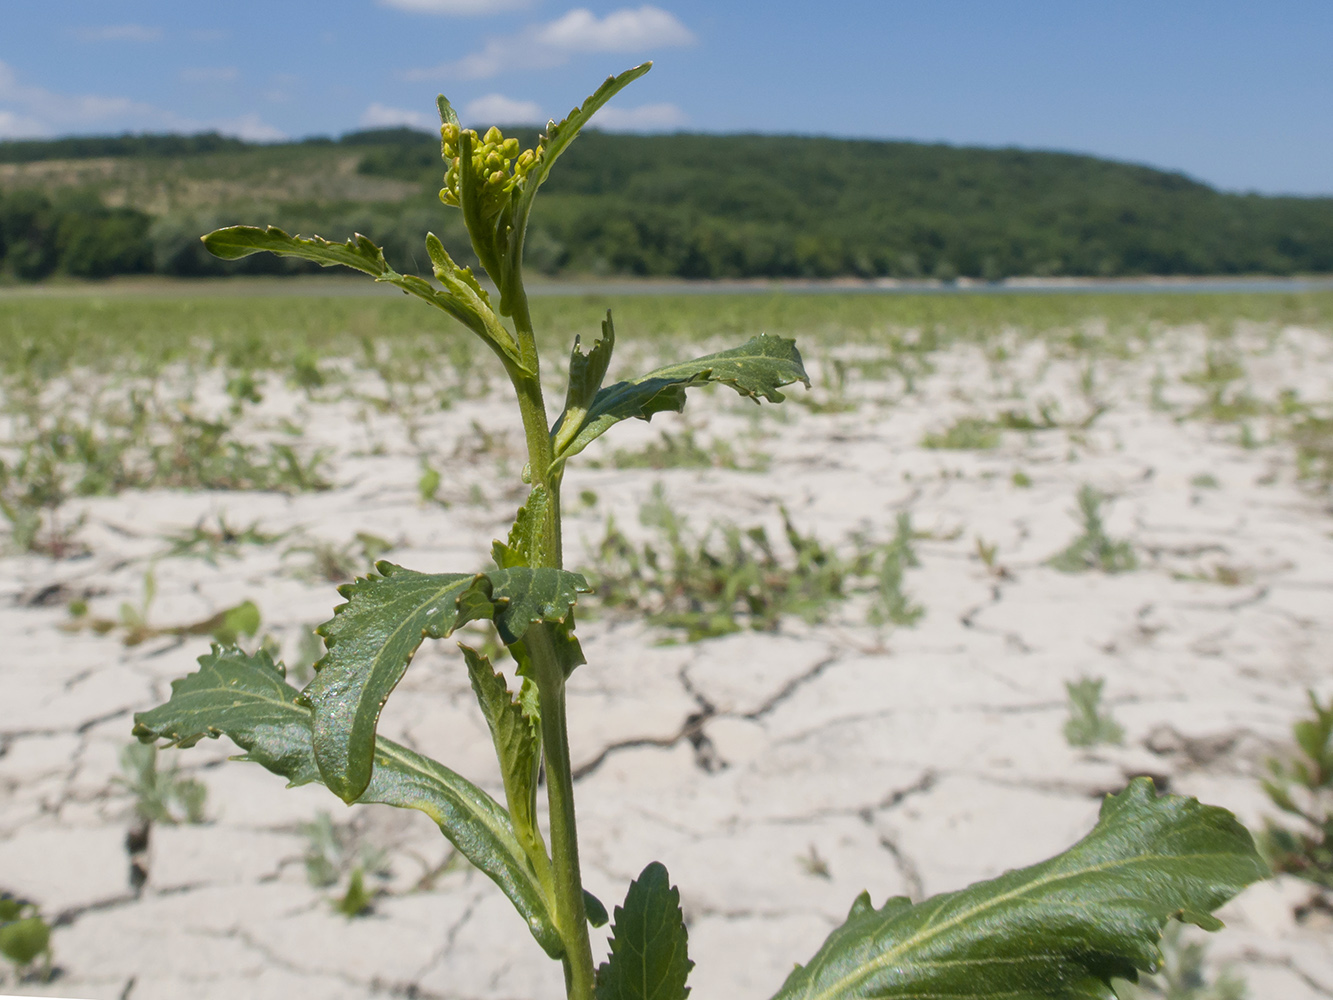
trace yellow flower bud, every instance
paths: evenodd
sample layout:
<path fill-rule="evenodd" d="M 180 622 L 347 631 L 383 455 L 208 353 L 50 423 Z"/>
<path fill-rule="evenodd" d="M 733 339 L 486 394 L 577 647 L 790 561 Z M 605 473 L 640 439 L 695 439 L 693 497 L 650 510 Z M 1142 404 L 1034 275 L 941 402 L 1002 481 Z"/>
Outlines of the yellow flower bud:
<path fill-rule="evenodd" d="M 520 146 L 518 138 L 512 138 L 505 139 L 502 145 L 501 150 L 504 156 L 511 159 L 518 155 Z"/>
<path fill-rule="evenodd" d="M 493 126 L 486 131 L 484 138 L 484 142 L 490 145 L 497 145 L 503 142 L 504 136 L 497 127 Z"/>

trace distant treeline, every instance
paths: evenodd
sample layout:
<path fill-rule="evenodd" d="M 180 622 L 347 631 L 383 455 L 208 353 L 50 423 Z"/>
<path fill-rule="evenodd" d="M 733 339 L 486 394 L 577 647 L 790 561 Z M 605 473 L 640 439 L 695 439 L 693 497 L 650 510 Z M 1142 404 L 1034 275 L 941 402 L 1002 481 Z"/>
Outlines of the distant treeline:
<path fill-rule="evenodd" d="M 749 135 L 616 135 L 593 131 L 574 142 L 544 188 L 528 238 L 529 264 L 547 273 L 618 274 L 695 278 L 872 276 L 998 279 L 1016 275 L 1127 276 L 1333 272 L 1333 199 L 1224 194 L 1180 174 L 1071 154 L 863 140 Z M 204 209 L 188 217 L 150 216 L 136 208 L 106 209 L 89 194 L 0 191 L 0 272 L 30 279 L 61 271 L 88 276 L 139 271 L 192 275 L 249 272 L 285 273 L 308 270 L 306 265 L 258 257 L 227 265 L 206 256 L 196 238 L 212 221 Z M 396 267 L 423 270 L 421 235 L 430 228 L 467 257 L 456 215 L 433 199 L 442 169 L 435 136 L 393 128 L 297 143 L 279 149 L 358 151 L 360 174 L 419 184 L 420 196 L 397 201 L 280 204 L 250 221 L 341 238 L 357 230 L 382 243 Z M 0 164 L 103 156 L 171 160 L 214 156 L 231 170 L 255 146 L 215 135 L 88 138 L 0 143 Z M 536 135 L 531 128 L 514 130 L 528 145 Z"/>

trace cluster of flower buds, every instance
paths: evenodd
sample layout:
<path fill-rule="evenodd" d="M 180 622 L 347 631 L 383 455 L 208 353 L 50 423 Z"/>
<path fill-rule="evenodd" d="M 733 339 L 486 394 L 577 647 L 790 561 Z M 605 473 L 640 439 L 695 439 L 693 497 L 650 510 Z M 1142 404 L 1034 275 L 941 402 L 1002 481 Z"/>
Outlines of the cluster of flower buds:
<path fill-rule="evenodd" d="M 464 131 L 471 136 L 471 165 L 473 173 L 481 182 L 481 198 L 484 212 L 492 208 L 498 209 L 538 162 L 537 153 L 532 148 L 519 153 L 519 139 L 504 137 L 498 128 L 493 126 L 481 137 L 473 130 L 462 130 L 451 122 L 441 125 L 442 155 L 449 165 L 444 178 L 444 187 L 440 192 L 440 198 L 447 205 L 460 206 L 460 138 Z"/>

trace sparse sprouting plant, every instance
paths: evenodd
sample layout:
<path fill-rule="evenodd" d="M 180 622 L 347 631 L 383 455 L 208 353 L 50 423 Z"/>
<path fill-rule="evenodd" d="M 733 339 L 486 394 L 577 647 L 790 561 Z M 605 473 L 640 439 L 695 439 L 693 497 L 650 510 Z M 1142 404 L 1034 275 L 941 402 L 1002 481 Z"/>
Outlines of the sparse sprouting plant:
<path fill-rule="evenodd" d="M 242 547 L 246 545 L 264 546 L 272 544 L 283 537 L 282 533 L 273 533 L 261 531 L 257 520 L 244 527 L 229 524 L 224 513 L 219 513 L 214 518 L 215 526 L 207 526 L 207 518 L 201 518 L 193 527 L 165 536 L 170 545 L 163 558 L 182 557 L 200 558 L 212 566 L 217 566 L 220 557 L 240 558 Z"/>
<path fill-rule="evenodd" d="M 522 480 L 529 492 L 506 539 L 493 544 L 494 569 L 427 574 L 380 561 L 375 572 L 340 589 L 345 601 L 319 630 L 327 647 L 313 680 L 298 692 L 269 654 L 218 646 L 200 659 L 198 671 L 175 682 L 168 703 L 137 715 L 134 732 L 141 740 L 187 746 L 224 733 L 254 761 L 294 783 L 321 782 L 346 803 L 378 803 L 423 810 L 466 858 L 506 894 L 542 951 L 560 964 L 570 1000 L 685 1000 L 691 967 L 681 898 L 660 862 L 648 863 L 615 910 L 608 958 L 595 963 L 588 928 L 607 922 L 606 908 L 582 888 L 567 724 L 566 681 L 585 660 L 575 632 L 574 606 L 589 588 L 583 575 L 563 570 L 560 490 L 565 469 L 589 444 L 620 422 L 683 409 L 689 389 L 718 382 L 751 399 L 781 402 L 781 387 L 808 380 L 794 342 L 770 335 L 604 386 L 616 337 L 609 314 L 589 351 L 573 342 L 564 407 L 553 423 L 545 406 L 537 345 L 522 275 L 523 249 L 533 198 L 557 159 L 597 109 L 648 68 L 647 64 L 609 80 L 564 122 L 550 124 L 533 150 L 493 128 L 482 135 L 461 126 L 449 102 L 439 99 L 445 179 L 442 201 L 461 210 L 474 252 L 499 293 L 494 297 L 430 235 L 426 247 L 437 283 L 392 270 L 379 247 L 360 235 L 341 245 L 268 228 L 232 227 L 206 236 L 208 249 L 229 260 L 264 251 L 358 269 L 436 307 L 469 328 L 496 355 L 515 392 L 528 457 Z M 777 1000 L 925 996 L 1107 996 L 1111 980 L 1156 970 L 1161 929 L 1174 916 L 1214 929 L 1213 910 L 1267 872 L 1248 833 L 1224 810 L 1155 791 L 1149 779 L 1139 779 L 1104 801 L 1097 826 L 1072 848 L 1044 862 L 914 904 L 899 896 L 876 908 L 865 892 L 808 963 L 791 970 Z M 513 661 L 508 677 L 479 649 L 463 645 L 463 661 L 497 754 L 504 805 L 460 774 L 377 733 L 381 710 L 425 638 L 442 639 L 466 624 L 487 622 Z M 788 521 L 785 533 L 798 567 L 791 578 L 830 594 L 833 559 L 813 536 L 801 536 Z M 768 539 L 736 529 L 735 543 L 748 553 L 772 553 Z M 365 875 L 359 892 L 350 882 L 345 908 L 361 908 Z M 536 806 L 543 786 L 548 809 Z"/>
<path fill-rule="evenodd" d="M 1260 846 L 1275 871 L 1293 874 L 1333 890 L 1333 698 L 1324 706 L 1312 690 L 1308 693 L 1311 714 L 1293 724 L 1294 752 L 1285 760 L 1273 759 L 1268 762 L 1269 775 L 1263 782 L 1263 788 L 1274 805 L 1297 823 L 1295 828 L 1269 820 L 1260 839 Z"/>
<path fill-rule="evenodd" d="M 914 603 L 902 588 L 906 568 L 920 566 L 913 542 L 917 536 L 912 526 L 910 513 L 904 511 L 897 514 L 895 536 L 879 551 L 879 559 L 868 617 L 870 624 L 880 626 L 888 624 L 911 627 L 925 614 L 925 609 Z"/>
<path fill-rule="evenodd" d="M 1124 729 L 1100 706 L 1105 679 L 1084 677 L 1075 682 L 1066 682 L 1069 715 L 1064 727 L 1065 739 L 1070 746 L 1084 748 L 1102 744 L 1122 744 L 1124 739 Z"/>
<path fill-rule="evenodd" d="M 650 468 L 654 469 L 689 468 L 717 468 L 750 471 L 762 471 L 767 467 L 769 456 L 756 452 L 749 455 L 743 464 L 737 456 L 731 444 L 724 438 L 716 438 L 705 447 L 697 441 L 693 429 L 687 427 L 679 434 L 662 431 L 659 440 L 634 451 L 618 449 L 613 453 L 611 464 L 618 468 Z"/>
<path fill-rule="evenodd" d="M 197 779 L 182 777 L 175 763 L 165 769 L 159 769 L 159 756 L 156 746 L 136 742 L 123 747 L 120 757 L 123 775 L 114 780 L 133 796 L 135 816 L 144 824 L 159 823 L 168 825 L 204 823 L 207 786 Z"/>
<path fill-rule="evenodd" d="M 922 446 L 929 449 L 966 450 L 990 450 L 998 447 L 1001 441 L 1000 429 L 995 424 L 977 416 L 965 416 L 957 420 L 942 432 L 929 432 L 923 437 Z"/>
<path fill-rule="evenodd" d="M 29 974 L 44 982 L 49 981 L 52 974 L 51 927 L 41 915 L 37 906 L 29 901 L 18 898 L 6 892 L 0 892 L 0 953 L 13 967 L 16 980 L 21 982 Z"/>
<path fill-rule="evenodd" d="M 1129 541 L 1111 539 L 1106 533 L 1102 516 L 1102 508 L 1108 499 L 1107 495 L 1085 483 L 1079 490 L 1077 501 L 1083 532 L 1064 549 L 1048 560 L 1049 565 L 1062 572 L 1075 573 L 1096 570 L 1112 574 L 1131 571 L 1137 567 L 1137 558 Z"/>
<path fill-rule="evenodd" d="M 377 559 L 395 547 L 393 543 L 379 536 L 366 532 L 357 532 L 352 540 L 342 545 L 323 539 L 311 539 L 289 546 L 282 554 L 284 559 L 297 555 L 307 556 L 305 562 L 295 572 L 306 579 L 337 583 L 350 580 L 359 572 L 372 572 Z"/>
<path fill-rule="evenodd" d="M 368 889 L 366 885 L 367 876 L 382 885 L 391 874 L 387 853 L 366 843 L 350 824 L 335 824 L 328 812 L 320 812 L 312 822 L 301 825 L 307 844 L 303 857 L 308 883 L 315 888 L 328 889 L 343 885 L 343 891 L 334 895 L 332 902 L 335 910 L 350 918 L 367 913 L 380 889 Z"/>
<path fill-rule="evenodd" d="M 69 604 L 71 618 L 60 627 L 71 632 L 87 630 L 102 636 L 120 629 L 123 645 L 136 646 L 148 640 L 165 637 L 208 636 L 221 643 L 236 644 L 242 636 L 252 638 L 257 634 L 261 623 L 261 613 L 253 601 L 247 600 L 198 621 L 174 625 L 154 625 L 149 622 L 149 614 L 157 592 L 155 568 L 151 567 L 144 574 L 143 595 L 138 605 L 122 601 L 117 619 L 110 619 L 91 614 L 86 601 L 80 600 Z"/>
<path fill-rule="evenodd" d="M 660 484 L 655 485 L 652 499 L 641 509 L 640 519 L 653 533 L 652 539 L 637 547 L 610 519 L 596 551 L 596 562 L 587 570 L 600 603 L 607 608 L 638 611 L 654 624 L 683 632 L 688 642 L 745 629 L 776 630 L 783 615 L 790 614 L 817 621 L 832 604 L 846 597 L 854 567 L 811 535 L 800 534 L 784 509 L 784 545 L 777 548 L 762 525 L 743 529 L 733 524 L 714 525 L 701 536 L 694 533 L 669 502 Z"/>

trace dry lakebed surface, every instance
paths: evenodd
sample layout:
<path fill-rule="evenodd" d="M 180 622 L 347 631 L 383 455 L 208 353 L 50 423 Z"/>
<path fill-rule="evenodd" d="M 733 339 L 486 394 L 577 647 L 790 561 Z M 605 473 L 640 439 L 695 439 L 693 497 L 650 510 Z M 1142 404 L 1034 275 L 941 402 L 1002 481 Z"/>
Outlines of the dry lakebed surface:
<path fill-rule="evenodd" d="M 874 579 L 848 576 L 840 598 L 776 618 L 776 627 L 693 637 L 679 621 L 630 615 L 591 600 L 579 623 L 588 662 L 570 679 L 570 723 L 585 882 L 610 907 L 649 860 L 662 860 L 682 894 L 698 998 L 768 997 L 842 919 L 858 892 L 922 898 L 1040 860 L 1069 846 L 1093 826 L 1102 798 L 1136 776 L 1232 810 L 1254 831 L 1277 813 L 1259 786 L 1269 757 L 1285 753 L 1310 691 L 1333 696 L 1333 530 L 1325 443 L 1302 456 L 1281 405 L 1333 400 L 1333 336 L 1298 325 L 1241 325 L 1221 343 L 1200 326 L 1165 329 L 1131 351 L 1083 352 L 1035 336 L 951 345 L 912 368 L 887 362 L 868 346 L 808 353 L 815 390 L 792 387 L 783 405 L 758 407 L 721 387 L 693 393 L 687 411 L 617 428 L 574 463 L 566 480 L 568 565 L 596 577 L 610 523 L 633 551 L 662 542 L 663 510 L 698 544 L 726 553 L 726 527 L 764 528 L 779 565 L 791 562 L 782 519 L 841 559 L 905 543 L 894 615 Z M 339 603 L 334 587 L 379 559 L 426 571 L 480 569 L 522 499 L 520 431 L 499 389 L 405 411 L 366 402 L 393 393 L 350 362 L 319 390 L 263 375 L 242 420 L 256 441 L 293 437 L 302 456 L 322 449 L 324 490 L 131 489 L 62 504 L 60 558 L 9 545 L 0 578 L 0 888 L 34 901 L 53 926 L 54 978 L 0 978 L 0 993 L 123 1000 L 405 997 L 540 1000 L 562 996 L 559 968 L 542 955 L 501 893 L 454 854 L 425 815 L 378 806 L 346 808 L 317 785 L 292 790 L 255 764 L 231 763 L 226 739 L 157 755 L 159 788 L 200 781 L 207 793 L 195 821 L 142 823 L 125 760 L 133 713 L 159 704 L 209 647 L 210 617 L 252 601 L 240 642 L 279 648 L 293 675 L 306 677 L 318 651 L 310 630 Z M 1310 883 L 1286 876 L 1253 887 L 1222 911 L 1226 930 L 1205 936 L 1208 975 L 1229 969 L 1257 1000 L 1333 997 L 1333 911 Z M 385 710 L 379 730 L 500 793 L 489 739 L 453 641 L 427 642 Z M 1100 712 L 1120 727 L 1121 741 L 1071 746 L 1069 682 L 1102 680 Z M 1086 529 L 1079 492 L 1094 502 L 1111 562 L 1060 563 Z M 220 373 L 191 373 L 190 405 L 222 412 L 233 404 Z M 48 404 L 76 406 L 99 376 L 74 372 L 45 387 Z M 354 919 L 336 911 L 357 868 L 372 904 Z"/>

